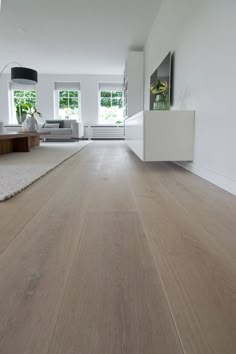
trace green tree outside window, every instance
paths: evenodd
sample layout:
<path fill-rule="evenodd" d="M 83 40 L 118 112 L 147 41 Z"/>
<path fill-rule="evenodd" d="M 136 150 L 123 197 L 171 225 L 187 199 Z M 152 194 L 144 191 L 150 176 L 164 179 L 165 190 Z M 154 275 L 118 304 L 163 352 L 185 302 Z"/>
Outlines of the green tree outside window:
<path fill-rule="evenodd" d="M 123 92 L 121 91 L 100 91 L 100 115 L 99 120 L 101 124 L 123 124 L 123 105 L 124 107 L 123 98 Z"/>
<path fill-rule="evenodd" d="M 59 118 L 62 119 L 74 119 L 78 120 L 79 118 L 79 107 L 80 109 L 79 100 L 79 92 L 77 91 L 66 90 L 62 90 L 58 92 L 58 96 L 59 102 L 58 101 L 59 107 Z"/>
<path fill-rule="evenodd" d="M 14 110 L 18 124 L 22 124 L 26 118 L 27 114 L 27 112 L 31 109 L 36 109 L 36 92 L 33 90 L 14 90 L 13 92 L 13 96 Z"/>

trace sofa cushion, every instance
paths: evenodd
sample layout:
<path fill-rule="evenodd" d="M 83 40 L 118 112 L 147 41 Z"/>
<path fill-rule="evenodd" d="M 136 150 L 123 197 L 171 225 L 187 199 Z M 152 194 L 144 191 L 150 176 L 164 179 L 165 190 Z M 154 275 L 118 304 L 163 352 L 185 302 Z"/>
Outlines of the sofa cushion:
<path fill-rule="evenodd" d="M 59 128 L 64 128 L 64 121 L 62 120 L 46 120 L 45 124 L 53 124 L 58 123 L 59 124 Z"/>
<path fill-rule="evenodd" d="M 48 128 L 50 129 L 43 128 L 45 129 L 41 129 L 40 132 L 46 131 L 51 133 L 49 134 L 52 135 L 72 135 L 72 129 L 68 128 L 62 128 L 64 129 L 58 128 Z"/>
<path fill-rule="evenodd" d="M 65 128 L 69 128 L 73 125 L 71 124 L 76 122 L 76 120 L 75 120 L 64 120 L 64 126 Z"/>
<path fill-rule="evenodd" d="M 49 129 L 54 128 L 58 128 L 59 130 L 59 123 L 52 123 L 54 124 L 50 123 L 50 124 L 45 123 L 44 126 L 44 128 L 51 128 Z"/>

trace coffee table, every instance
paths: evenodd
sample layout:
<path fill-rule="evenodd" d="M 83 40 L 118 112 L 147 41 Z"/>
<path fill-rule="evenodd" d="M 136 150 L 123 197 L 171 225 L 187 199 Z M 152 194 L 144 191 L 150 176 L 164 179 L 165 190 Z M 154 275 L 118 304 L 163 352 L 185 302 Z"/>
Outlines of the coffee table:
<path fill-rule="evenodd" d="M 35 132 L 36 133 L 22 133 L 18 132 L 20 133 L 12 133 L 0 134 L 0 155 L 9 153 L 14 152 L 29 152 L 31 148 L 35 147 L 40 145 L 40 134 Z"/>

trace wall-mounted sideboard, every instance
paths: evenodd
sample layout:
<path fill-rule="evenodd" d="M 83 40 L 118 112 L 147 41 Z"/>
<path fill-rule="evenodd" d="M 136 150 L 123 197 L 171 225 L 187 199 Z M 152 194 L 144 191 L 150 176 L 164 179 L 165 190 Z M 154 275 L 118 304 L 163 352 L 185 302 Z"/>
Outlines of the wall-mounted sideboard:
<path fill-rule="evenodd" d="M 138 113 L 131 117 L 125 119 L 125 139 L 128 145 L 137 155 L 143 161 L 193 161 L 194 143 L 194 133 L 195 115 L 194 111 L 180 110 L 168 110 L 166 111 L 143 111 Z"/>

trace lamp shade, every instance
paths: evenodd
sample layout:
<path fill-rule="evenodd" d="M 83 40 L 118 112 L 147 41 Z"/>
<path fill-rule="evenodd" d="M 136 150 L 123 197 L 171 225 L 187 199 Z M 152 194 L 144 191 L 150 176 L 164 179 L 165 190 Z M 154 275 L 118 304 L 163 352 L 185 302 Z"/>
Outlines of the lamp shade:
<path fill-rule="evenodd" d="M 37 83 L 38 81 L 38 75 L 37 71 L 34 70 L 29 68 L 21 67 L 13 67 L 11 70 L 11 80 L 16 83 L 33 85 Z"/>

